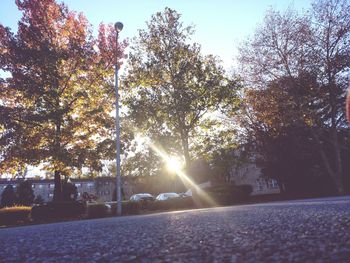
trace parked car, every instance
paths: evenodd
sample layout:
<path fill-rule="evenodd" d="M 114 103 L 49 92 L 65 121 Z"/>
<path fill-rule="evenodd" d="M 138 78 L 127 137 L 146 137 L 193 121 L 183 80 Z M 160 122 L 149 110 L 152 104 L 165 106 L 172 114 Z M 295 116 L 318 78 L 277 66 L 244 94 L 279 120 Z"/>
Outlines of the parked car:
<path fill-rule="evenodd" d="M 182 197 L 189 197 L 191 196 L 186 193 L 179 193 L 179 196 Z"/>
<path fill-rule="evenodd" d="M 107 204 L 105 203 L 104 205 L 106 208 L 107 213 L 111 213 L 112 209 L 112 208 L 111 204 Z"/>
<path fill-rule="evenodd" d="M 175 193 L 163 193 L 159 194 L 156 198 L 156 200 L 161 201 L 168 200 L 174 198 L 179 198 L 180 196 L 179 194 Z"/>
<path fill-rule="evenodd" d="M 129 200 L 132 201 L 153 201 L 155 200 L 154 196 L 150 195 L 152 194 L 146 193 L 138 193 L 140 194 L 135 194 L 131 196 Z"/>

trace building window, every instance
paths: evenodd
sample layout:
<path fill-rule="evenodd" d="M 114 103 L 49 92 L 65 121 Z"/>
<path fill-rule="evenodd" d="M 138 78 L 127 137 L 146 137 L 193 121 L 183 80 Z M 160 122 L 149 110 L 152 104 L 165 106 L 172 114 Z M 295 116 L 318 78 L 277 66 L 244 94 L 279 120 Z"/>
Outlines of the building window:
<path fill-rule="evenodd" d="M 32 184 L 32 188 L 34 189 L 35 188 L 35 184 Z"/>
<path fill-rule="evenodd" d="M 263 184 L 263 182 L 262 181 L 258 179 L 256 182 L 257 182 L 257 191 L 262 191 L 264 187 Z"/>
<path fill-rule="evenodd" d="M 41 184 L 38 185 L 39 189 L 43 189 L 43 185 Z"/>
<path fill-rule="evenodd" d="M 87 183 L 87 187 L 89 188 L 93 188 L 94 184 L 95 183 Z"/>
<path fill-rule="evenodd" d="M 266 182 L 267 188 L 270 189 L 274 189 L 278 188 L 278 185 L 276 180 L 274 179 L 268 179 Z"/>
<path fill-rule="evenodd" d="M 49 193 L 48 196 L 50 198 L 54 197 L 53 196 L 53 193 Z"/>
<path fill-rule="evenodd" d="M 275 189 L 279 188 L 278 183 L 276 179 L 271 179 L 271 185 L 273 189 Z"/>
<path fill-rule="evenodd" d="M 52 189 L 54 188 L 54 184 L 49 184 L 49 188 Z"/>
<path fill-rule="evenodd" d="M 83 185 L 80 183 L 75 183 L 76 188 L 77 187 L 81 187 Z"/>

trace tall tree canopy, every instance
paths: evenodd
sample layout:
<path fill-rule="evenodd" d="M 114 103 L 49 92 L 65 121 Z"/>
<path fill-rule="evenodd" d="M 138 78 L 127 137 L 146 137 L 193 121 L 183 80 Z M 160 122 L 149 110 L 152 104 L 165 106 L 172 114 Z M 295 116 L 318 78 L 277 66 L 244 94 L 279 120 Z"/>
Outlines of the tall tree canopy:
<path fill-rule="evenodd" d="M 313 3 L 312 10 L 304 15 L 299 15 L 290 9 L 283 14 L 272 10 L 268 12 L 263 24 L 256 32 L 253 38 L 244 43 L 240 51 L 240 60 L 242 67 L 242 73 L 251 89 L 246 96 L 246 123 L 251 130 L 269 132 L 281 136 L 287 126 L 306 127 L 317 149 L 317 154 L 322 161 L 322 166 L 334 183 L 339 192 L 344 192 L 343 179 L 342 146 L 340 135 L 344 137 L 346 126 L 344 101 L 350 69 L 350 6 L 347 0 L 334 0 L 330 1 L 320 0 Z M 263 94 L 268 96 L 262 98 Z"/>
<path fill-rule="evenodd" d="M 48 170 L 55 171 L 56 189 L 60 189 L 60 173 L 70 174 L 74 170 L 78 172 L 84 165 L 99 171 L 102 165 L 100 160 L 112 158 L 114 150 L 113 138 L 113 119 L 110 115 L 113 105 L 113 66 L 117 59 L 121 57 L 125 43 L 117 46 L 113 26 L 100 24 L 98 38 L 93 36 L 92 29 L 84 15 L 69 11 L 67 6 L 54 0 L 16 0 L 16 4 L 23 15 L 18 24 L 18 32 L 14 34 L 7 28 L 0 24 L 0 69 L 8 73 L 10 77 L 0 80 L 0 172 L 11 172 L 19 166 L 26 164 L 36 165 L 43 162 Z"/>
<path fill-rule="evenodd" d="M 127 73 L 124 83 L 126 91 L 124 101 L 129 109 L 128 115 L 134 122 L 136 127 L 169 153 L 183 156 L 187 166 L 191 163 L 194 153 L 191 149 L 198 139 L 199 128 L 211 113 L 218 111 L 234 101 L 236 90 L 236 81 L 227 77 L 217 58 L 213 56 L 203 56 L 199 45 L 189 43 L 193 30 L 192 26 L 185 27 L 180 20 L 181 16 L 174 10 L 167 8 L 162 12 L 155 13 L 147 24 L 147 29 L 140 30 L 131 51 Z"/>

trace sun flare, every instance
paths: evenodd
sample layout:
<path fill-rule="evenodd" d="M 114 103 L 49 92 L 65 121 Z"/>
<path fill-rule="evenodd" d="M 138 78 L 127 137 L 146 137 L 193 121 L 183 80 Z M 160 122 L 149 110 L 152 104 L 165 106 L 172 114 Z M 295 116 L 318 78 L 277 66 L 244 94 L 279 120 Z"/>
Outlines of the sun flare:
<path fill-rule="evenodd" d="M 184 172 L 183 167 L 184 169 L 184 164 L 179 157 L 169 155 L 160 147 L 151 142 L 150 138 L 144 136 L 139 132 L 135 129 L 134 133 L 137 140 L 139 144 L 144 145 L 148 145 L 165 163 L 168 170 L 176 174 L 190 190 L 196 194 L 200 194 L 211 206 L 216 206 L 215 201 L 205 192 Z"/>
<path fill-rule="evenodd" d="M 183 181 L 185 185 L 189 186 L 190 189 L 198 194 L 202 194 L 200 195 L 210 204 L 214 206 L 216 205 L 215 201 L 206 193 L 188 176 L 182 171 L 182 166 L 177 164 L 175 164 L 179 162 L 178 161 L 174 162 L 175 165 L 173 166 L 174 170 L 173 170 L 179 178 Z M 150 143 L 149 145 L 151 149 L 161 157 L 167 164 L 172 163 L 172 158 L 169 156 L 163 151 L 157 147 L 153 144 Z M 177 160 L 176 157 L 175 160 Z"/>
<path fill-rule="evenodd" d="M 182 165 L 180 161 L 177 157 L 170 157 L 166 160 L 167 164 L 166 162 L 167 169 L 171 172 L 175 172 L 182 168 Z"/>

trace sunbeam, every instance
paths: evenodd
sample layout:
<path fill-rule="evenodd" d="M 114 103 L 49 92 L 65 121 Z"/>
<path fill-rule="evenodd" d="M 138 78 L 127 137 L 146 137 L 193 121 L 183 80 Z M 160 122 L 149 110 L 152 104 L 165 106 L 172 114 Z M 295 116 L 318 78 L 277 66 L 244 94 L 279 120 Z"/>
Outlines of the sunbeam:
<path fill-rule="evenodd" d="M 206 193 L 187 175 L 181 170 L 181 166 L 175 166 L 174 165 L 173 170 L 180 178 L 185 184 L 189 186 L 192 191 L 192 195 L 196 195 L 196 194 L 203 198 L 210 206 L 216 206 L 216 204 L 214 200 Z M 167 164 L 173 162 L 172 158 L 153 144 L 149 143 L 150 148 L 160 156 Z"/>
<path fill-rule="evenodd" d="M 176 158 L 170 156 L 163 150 L 158 147 L 147 138 L 143 136 L 141 132 L 134 128 L 133 132 L 138 141 L 149 146 L 151 150 L 152 150 L 167 164 L 168 168 L 171 168 L 172 172 L 178 175 L 185 185 L 191 189 L 194 200 L 198 205 L 201 205 L 199 200 L 193 196 L 198 195 L 204 201 L 211 206 L 217 206 L 216 202 L 204 191 L 187 175 L 182 171 L 182 166 Z"/>

